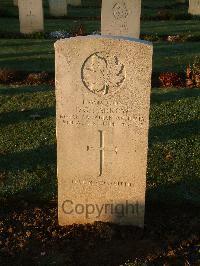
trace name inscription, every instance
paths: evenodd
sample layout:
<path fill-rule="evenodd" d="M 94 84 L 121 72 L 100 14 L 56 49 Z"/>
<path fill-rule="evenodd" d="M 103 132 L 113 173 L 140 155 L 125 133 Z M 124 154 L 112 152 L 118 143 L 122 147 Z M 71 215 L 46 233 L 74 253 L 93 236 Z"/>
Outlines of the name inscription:
<path fill-rule="evenodd" d="M 120 187 L 118 186 L 122 187 L 125 187 L 130 188 L 134 186 L 134 184 L 130 182 L 122 181 L 115 181 L 111 182 L 102 180 L 96 181 L 98 180 L 83 180 L 77 179 L 75 180 L 71 180 L 71 183 L 75 185 L 84 185 L 89 186 L 87 185 L 91 186 L 98 185 L 96 186 L 102 185 L 106 185 Z"/>
<path fill-rule="evenodd" d="M 93 100 L 83 100 L 82 105 L 77 105 L 73 114 L 60 114 L 59 118 L 65 123 L 68 125 L 77 126 L 81 125 L 94 126 L 98 125 L 99 126 L 108 126 L 112 127 L 119 126 L 123 126 L 128 127 L 133 125 L 140 128 L 145 124 L 145 119 L 142 115 L 138 114 L 133 115 L 133 111 L 132 107 L 129 107 L 125 105 L 122 105 L 116 102 L 111 106 L 111 104 L 109 101 Z"/>

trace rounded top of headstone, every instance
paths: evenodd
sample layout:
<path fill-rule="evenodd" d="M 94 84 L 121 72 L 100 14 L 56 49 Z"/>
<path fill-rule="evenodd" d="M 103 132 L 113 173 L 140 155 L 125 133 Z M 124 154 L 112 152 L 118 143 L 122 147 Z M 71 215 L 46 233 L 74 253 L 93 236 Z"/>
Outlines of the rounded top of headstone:
<path fill-rule="evenodd" d="M 86 36 L 82 36 L 72 37 L 64 39 L 61 39 L 55 42 L 54 47 L 56 48 L 61 45 L 67 42 L 79 41 L 92 40 L 90 41 L 101 40 L 113 40 L 118 41 L 131 42 L 140 45 L 149 46 L 149 47 L 153 46 L 152 42 L 135 38 L 120 36 L 102 35 L 88 35 Z"/>

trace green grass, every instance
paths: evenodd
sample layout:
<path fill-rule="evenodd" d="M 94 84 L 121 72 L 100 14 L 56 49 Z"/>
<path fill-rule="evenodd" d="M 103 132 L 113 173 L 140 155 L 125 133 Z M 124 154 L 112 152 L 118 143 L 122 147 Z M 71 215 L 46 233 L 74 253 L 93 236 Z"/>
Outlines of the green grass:
<path fill-rule="evenodd" d="M 70 32 L 77 28 L 81 25 L 83 25 L 84 28 L 89 35 L 95 31 L 100 31 L 100 21 L 94 20 L 95 21 L 85 20 L 77 20 L 59 19 L 47 19 L 49 20 L 45 20 L 45 30 L 46 32 L 50 32 L 59 30 L 63 30 L 69 32 Z"/>
<path fill-rule="evenodd" d="M 0 62 L 0 67 L 5 67 L 14 69 L 18 70 L 29 71 L 40 71 L 44 70 L 49 71 L 54 71 L 54 52 L 53 41 L 45 40 L 7 40 L 2 39 L 0 42 L 1 51 Z"/>
<path fill-rule="evenodd" d="M 88 33 L 92 33 L 93 31 L 100 30 L 100 21 L 95 21 L 75 19 L 46 19 L 44 22 L 44 26 L 45 32 L 50 32 L 60 30 L 64 30 L 68 32 L 70 32 L 73 28 L 78 26 L 80 25 L 84 25 L 84 27 Z M 6 32 L 19 33 L 20 30 L 19 25 L 19 20 L 16 18 L 0 18 L 0 32 Z M 7 25 L 6 27 L 4 26 Z"/>
<path fill-rule="evenodd" d="M 196 35 L 200 36 L 200 21 L 194 20 L 180 20 L 176 21 L 146 21 L 142 22 L 141 32 L 142 34 L 161 35 L 174 35 L 178 34 L 183 35 L 187 35 L 191 34 L 195 36 Z"/>
<path fill-rule="evenodd" d="M 34 201 L 47 200 L 53 199 L 56 195 L 57 184 L 56 173 L 55 100 L 54 91 L 47 86 L 34 86 L 30 87 L 22 86 L 4 86 L 0 85 L 0 121 L 1 125 L 0 140 L 0 152 L 1 158 L 0 167 L 2 173 L 0 177 L 0 200 L 22 199 Z M 199 177 L 200 165 L 200 136 L 198 135 L 200 128 L 200 91 L 197 89 L 190 90 L 186 89 L 172 89 L 168 90 L 158 89 L 153 89 L 151 106 L 150 125 L 149 153 L 148 160 L 148 198 L 158 202 L 165 201 L 180 203 L 189 201 L 196 204 L 200 203 L 200 181 Z M 39 118 L 34 119 L 34 115 L 39 115 Z"/>
<path fill-rule="evenodd" d="M 153 71 L 157 72 L 168 71 L 174 71 L 181 72 L 186 71 L 186 67 L 194 62 L 195 58 L 196 57 L 200 57 L 200 49 L 199 42 L 183 43 L 170 43 L 162 42 L 160 43 L 154 43 L 154 48 L 153 67 Z"/>
<path fill-rule="evenodd" d="M 9 197 L 13 196 L 26 197 L 30 192 L 34 200 L 34 193 L 36 197 L 41 199 L 52 198 L 55 193 L 55 160 L 55 123 L 54 92 L 45 86 L 39 87 L 22 87 L 10 88 L 1 87 L 0 98 L 1 127 L 0 140 L 1 166 L 6 173 L 5 185 L 1 183 L 1 197 Z M 40 115 L 40 119 L 36 120 L 31 116 Z"/>
<path fill-rule="evenodd" d="M 178 21 L 143 21 L 141 25 L 141 34 L 160 35 L 174 35 L 176 34 L 187 35 L 191 34 L 195 36 L 200 36 L 200 22 L 197 20 L 180 20 Z M 82 20 L 78 19 L 72 19 L 45 19 L 45 31 L 48 32 L 59 30 L 64 30 L 69 31 L 80 24 L 84 25 L 85 30 L 89 33 L 100 30 L 100 20 L 96 20 L 92 21 L 87 19 Z M 16 18 L 0 18 L 0 32 L 19 32 L 19 20 Z"/>
<path fill-rule="evenodd" d="M 172 89 L 168 90 L 160 89 L 153 90 L 152 99 L 150 123 L 150 132 L 148 170 L 148 182 L 153 192 L 157 192 L 155 195 L 160 198 L 158 201 L 180 203 L 188 200 L 194 203 L 200 203 L 200 175 L 200 137 L 199 133 L 200 129 L 200 92 L 198 89 L 194 90 L 182 89 Z"/>
<path fill-rule="evenodd" d="M 166 12 L 170 15 L 172 16 L 183 15 L 187 15 L 188 13 L 188 3 L 184 4 L 180 4 L 176 3 L 176 0 L 161 0 L 157 1 L 153 0 L 146 0 L 142 1 L 142 16 L 145 17 L 152 17 L 156 18 L 157 17 L 159 12 L 161 11 L 165 11 Z"/>
<path fill-rule="evenodd" d="M 45 40 L 17 39 L 0 39 L 0 68 L 8 68 L 26 71 L 45 71 L 54 72 L 54 49 L 53 45 L 54 41 L 49 40 Z M 193 62 L 195 57 L 200 55 L 199 43 L 197 42 L 173 44 L 175 43 L 159 42 L 161 43 L 154 43 L 153 71 L 157 72 L 168 71 L 176 71 L 180 72 L 185 71 L 188 64 Z"/>

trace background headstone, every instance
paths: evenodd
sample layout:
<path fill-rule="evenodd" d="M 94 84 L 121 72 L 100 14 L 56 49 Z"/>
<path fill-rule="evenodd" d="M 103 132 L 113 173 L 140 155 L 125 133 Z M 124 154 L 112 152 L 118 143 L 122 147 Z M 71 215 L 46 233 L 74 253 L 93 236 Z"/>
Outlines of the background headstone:
<path fill-rule="evenodd" d="M 67 14 L 67 0 L 49 0 L 49 4 L 50 14 L 53 16 L 57 17 L 62 16 L 66 16 Z"/>
<path fill-rule="evenodd" d="M 130 224 L 143 227 L 144 223 L 146 176 L 149 117 L 152 59 L 152 47 L 149 43 L 140 41 L 131 41 L 126 38 L 98 37 L 87 36 L 58 41 L 55 45 L 56 55 L 56 89 L 57 111 L 57 145 L 59 216 L 59 223 L 63 225 L 77 223 L 91 223 L 95 221 L 113 222 L 120 224 Z M 104 206 L 101 214 L 97 211 Z M 88 207 L 91 214 L 86 213 Z"/>
<path fill-rule="evenodd" d="M 141 0 L 102 0 L 102 4 L 101 25 L 101 35 L 126 36 L 135 38 L 139 38 L 140 34 L 140 27 L 141 5 Z"/>
<path fill-rule="evenodd" d="M 189 0 L 189 12 L 188 10 L 189 14 L 196 15 L 200 15 L 200 0 Z"/>
<path fill-rule="evenodd" d="M 82 2 L 82 0 L 68 0 L 68 4 L 72 5 L 73 6 L 81 6 Z"/>
<path fill-rule="evenodd" d="M 18 0 L 13 0 L 13 2 L 14 6 L 18 6 Z"/>
<path fill-rule="evenodd" d="M 20 32 L 23 33 L 30 33 L 43 31 L 44 27 L 43 8 L 42 4 L 42 0 L 18 0 L 19 13 L 20 27 Z"/>

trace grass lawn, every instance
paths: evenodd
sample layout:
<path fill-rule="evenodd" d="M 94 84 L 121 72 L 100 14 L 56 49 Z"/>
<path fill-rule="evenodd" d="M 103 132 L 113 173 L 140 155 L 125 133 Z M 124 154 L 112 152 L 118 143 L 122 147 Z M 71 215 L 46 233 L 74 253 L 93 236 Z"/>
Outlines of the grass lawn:
<path fill-rule="evenodd" d="M 0 57 L 0 67 L 5 67 L 18 70 L 33 71 L 54 71 L 54 52 L 53 41 L 45 40 L 24 40 L 18 39 L 12 40 L 0 39 L 0 45 L 1 49 L 0 52 L 1 56 Z"/>
<path fill-rule="evenodd" d="M 176 35 L 178 34 L 183 35 L 187 35 L 191 34 L 195 36 L 196 35 L 200 36 L 200 21 L 196 20 L 181 20 L 175 21 L 171 20 L 173 21 L 146 21 L 142 22 L 141 33 L 144 34 L 149 34 L 153 35 L 157 34 L 158 35 Z"/>
<path fill-rule="evenodd" d="M 55 105 L 54 90 L 47 86 L 34 86 L 30 87 L 22 86 L 0 86 L 0 121 L 1 125 L 0 140 L 0 151 L 1 155 L 0 200 L 23 199 L 29 201 L 40 201 L 53 199 L 56 195 L 56 168 Z M 200 204 L 200 181 L 198 175 L 200 168 L 200 137 L 198 133 L 200 129 L 200 91 L 197 89 L 190 90 L 186 89 L 172 89 L 168 90 L 158 89 L 153 89 L 152 94 L 149 149 L 148 164 L 148 198 L 160 202 L 165 201 L 178 204 L 185 202 Z"/>
<path fill-rule="evenodd" d="M 0 39 L 0 68 L 7 68 L 20 70 L 27 71 L 45 71 L 54 72 L 54 49 L 53 45 L 54 41 L 50 40 L 46 40 L 16 39 Z M 195 57 L 200 55 L 199 42 L 177 43 L 157 42 L 159 43 L 154 43 L 153 72 L 171 71 L 175 71 L 182 72 L 186 70 L 186 66 L 190 63 L 192 63 Z"/>
<path fill-rule="evenodd" d="M 194 36 L 200 36 L 200 20 L 180 20 L 178 21 L 142 21 L 141 26 L 141 34 L 160 35 L 173 35 L 177 34 L 186 35 L 192 34 Z M 75 27 L 82 24 L 84 27 L 87 33 L 91 34 L 92 32 L 100 30 L 100 20 L 93 20 L 93 21 L 86 19 L 82 20 L 78 19 L 45 19 L 45 31 L 48 32 L 59 30 L 71 31 Z M 19 20 L 16 18 L 0 18 L 0 32 L 19 32 Z"/>

